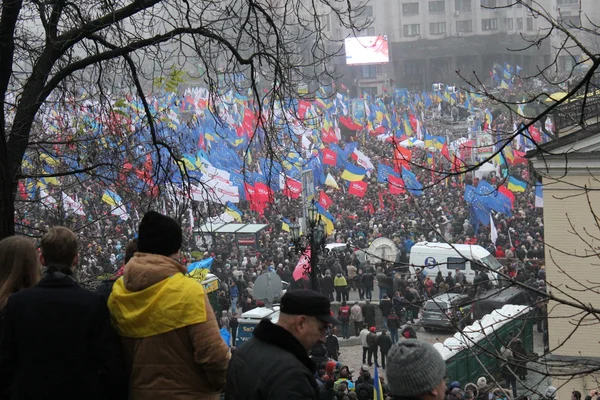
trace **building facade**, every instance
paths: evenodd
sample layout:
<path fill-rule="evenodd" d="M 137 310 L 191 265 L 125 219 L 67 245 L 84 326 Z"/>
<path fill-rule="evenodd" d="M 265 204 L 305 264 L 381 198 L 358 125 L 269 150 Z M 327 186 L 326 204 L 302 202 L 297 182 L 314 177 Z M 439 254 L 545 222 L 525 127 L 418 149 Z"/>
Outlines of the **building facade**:
<path fill-rule="evenodd" d="M 391 2 L 387 0 L 369 0 L 361 19 L 372 21 L 370 27 L 358 35 L 365 36 L 383 35 L 388 36 L 390 60 L 388 64 L 346 66 L 343 52 L 335 61 L 338 72 L 343 76 L 342 83 L 354 92 L 380 93 L 384 87 L 394 86 L 417 90 L 430 90 L 433 83 L 465 86 L 464 78 L 471 80 L 475 79 L 474 72 L 483 83 L 490 81 L 490 72 L 495 62 L 521 66 L 525 73 L 533 73 L 540 67 L 550 64 L 557 52 L 551 45 L 556 45 L 564 35 L 557 31 L 553 32 L 549 40 L 544 40 L 539 47 L 531 43 L 548 33 L 550 24 L 541 17 L 534 17 L 526 4 L 547 11 L 548 16 L 575 26 L 589 15 L 594 22 L 600 10 L 595 0 L 524 0 L 524 5 L 511 0 L 407 0 Z M 340 40 L 353 34 L 349 31 L 342 29 L 332 17 L 327 26 L 332 38 Z M 574 62 L 569 54 L 561 54 L 559 68 L 567 67 Z M 581 7 L 581 18 L 578 11 Z"/>
<path fill-rule="evenodd" d="M 567 303 L 553 301 L 548 304 L 548 336 L 551 355 L 548 359 L 554 386 L 560 389 L 557 398 L 564 399 L 571 398 L 571 391 L 578 390 L 585 396 L 588 392 L 599 388 L 600 343 L 597 339 L 597 324 L 599 313 L 588 313 L 575 306 L 600 308 L 600 293 L 597 289 L 597 273 L 600 260 L 600 225 L 597 216 L 600 212 L 600 129 L 599 114 L 594 115 L 586 115 L 586 125 L 584 129 L 565 126 L 559 138 L 542 146 L 542 150 L 530 155 L 533 168 L 542 178 L 544 206 L 544 229 L 546 276 L 549 291 L 559 299 L 564 299 Z M 598 112 L 599 103 L 593 106 Z"/>

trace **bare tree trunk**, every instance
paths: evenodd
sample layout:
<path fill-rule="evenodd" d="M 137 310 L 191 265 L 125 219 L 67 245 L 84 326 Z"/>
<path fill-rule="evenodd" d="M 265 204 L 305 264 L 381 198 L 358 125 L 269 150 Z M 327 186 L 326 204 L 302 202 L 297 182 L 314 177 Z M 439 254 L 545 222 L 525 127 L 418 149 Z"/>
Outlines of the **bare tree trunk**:
<path fill-rule="evenodd" d="M 0 177 L 0 240 L 9 236 L 14 235 L 15 231 L 14 212 L 14 205 L 16 186 L 11 180 Z M 4 171 L 1 175 L 6 176 L 6 172 Z M 4 168 L 2 165 L 0 168 Z"/>

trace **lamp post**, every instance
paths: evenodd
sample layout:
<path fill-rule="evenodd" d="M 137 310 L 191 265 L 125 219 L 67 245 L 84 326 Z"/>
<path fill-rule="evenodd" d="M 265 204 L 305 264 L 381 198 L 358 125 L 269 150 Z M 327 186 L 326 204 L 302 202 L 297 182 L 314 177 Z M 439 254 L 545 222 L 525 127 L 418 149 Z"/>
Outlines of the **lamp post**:
<path fill-rule="evenodd" d="M 302 236 L 300 233 L 300 225 L 296 223 L 290 225 L 290 233 L 296 250 L 304 254 L 310 247 L 310 254 L 309 258 L 310 262 L 310 286 L 312 290 L 320 292 L 320 286 L 318 278 L 318 255 L 324 246 L 326 237 L 324 224 L 316 207 L 313 202 L 307 211 L 308 220 L 307 231 Z"/>

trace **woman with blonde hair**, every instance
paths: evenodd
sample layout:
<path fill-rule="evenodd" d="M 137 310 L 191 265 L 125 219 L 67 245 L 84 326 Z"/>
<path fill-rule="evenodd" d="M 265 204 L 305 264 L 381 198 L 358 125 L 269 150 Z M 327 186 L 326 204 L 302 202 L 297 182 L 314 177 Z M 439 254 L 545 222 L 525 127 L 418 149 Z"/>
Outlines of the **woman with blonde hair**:
<path fill-rule="evenodd" d="M 36 250 L 31 239 L 23 236 L 11 236 L 0 241 L 0 316 L 3 313 L 9 296 L 21 290 L 34 286 L 40 279 L 40 265 L 38 259 Z"/>

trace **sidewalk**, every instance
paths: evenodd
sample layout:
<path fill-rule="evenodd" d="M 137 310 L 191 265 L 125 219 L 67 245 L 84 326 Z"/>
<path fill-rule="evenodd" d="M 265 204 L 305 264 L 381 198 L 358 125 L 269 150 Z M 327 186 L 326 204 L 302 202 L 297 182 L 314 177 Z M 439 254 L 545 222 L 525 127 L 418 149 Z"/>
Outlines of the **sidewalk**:
<path fill-rule="evenodd" d="M 544 395 L 549 385 L 550 387 L 552 382 L 550 377 L 543 375 L 548 373 L 546 360 L 544 356 L 543 335 L 542 333 L 537 332 L 535 325 L 533 327 L 533 337 L 534 341 L 533 346 L 533 352 L 541 356 L 536 360 L 527 363 L 528 373 L 525 380 L 522 382 L 517 381 L 517 389 L 519 396 L 531 396 L 535 398 L 539 398 L 540 394 Z"/>

